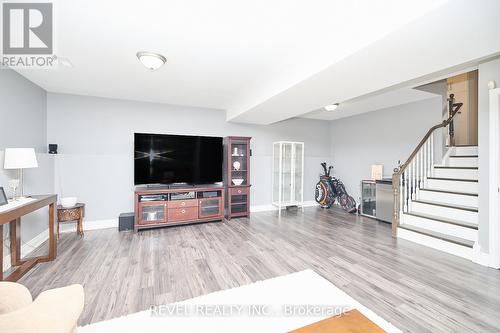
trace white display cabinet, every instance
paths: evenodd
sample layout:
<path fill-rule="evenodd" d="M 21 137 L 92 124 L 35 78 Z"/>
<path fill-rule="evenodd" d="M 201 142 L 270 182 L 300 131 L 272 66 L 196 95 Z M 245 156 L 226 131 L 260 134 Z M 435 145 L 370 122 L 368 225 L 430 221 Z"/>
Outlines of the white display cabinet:
<path fill-rule="evenodd" d="M 278 207 L 279 215 L 281 215 L 281 209 L 290 206 L 303 206 L 304 154 L 304 142 L 298 142 L 278 141 L 273 143 L 273 188 L 272 201 L 274 206 Z"/>

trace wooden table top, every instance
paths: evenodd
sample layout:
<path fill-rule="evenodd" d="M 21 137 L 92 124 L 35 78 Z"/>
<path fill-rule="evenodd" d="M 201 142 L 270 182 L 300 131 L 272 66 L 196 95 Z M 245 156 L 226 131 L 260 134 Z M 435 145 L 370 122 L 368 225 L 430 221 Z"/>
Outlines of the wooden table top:
<path fill-rule="evenodd" d="M 358 311 L 355 309 L 338 316 L 328 318 L 290 332 L 291 333 L 328 333 L 332 332 L 339 333 L 382 333 L 386 332 Z"/>
<path fill-rule="evenodd" d="M 10 209 L 5 210 L 0 213 L 0 225 L 6 224 L 16 219 L 48 205 L 57 203 L 57 194 L 49 194 L 47 195 L 34 195 L 29 197 L 35 200 L 27 201 L 26 203 L 14 206 Z"/>

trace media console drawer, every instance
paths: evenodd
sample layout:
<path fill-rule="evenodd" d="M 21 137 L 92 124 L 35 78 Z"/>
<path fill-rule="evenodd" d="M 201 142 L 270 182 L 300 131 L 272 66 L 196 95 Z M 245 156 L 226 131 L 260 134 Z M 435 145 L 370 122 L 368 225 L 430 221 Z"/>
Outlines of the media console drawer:
<path fill-rule="evenodd" d="M 230 190 L 230 194 L 233 195 L 248 195 L 249 191 L 249 188 L 247 187 L 239 187 L 237 188 L 231 188 Z"/>
<path fill-rule="evenodd" d="M 198 200 L 196 199 L 190 199 L 186 200 L 173 200 L 168 202 L 168 208 L 178 208 L 193 207 L 197 207 L 198 205 Z"/>
<path fill-rule="evenodd" d="M 168 211 L 168 222 L 191 220 L 199 219 L 198 218 L 198 207 L 188 207 L 184 208 L 169 208 Z"/>

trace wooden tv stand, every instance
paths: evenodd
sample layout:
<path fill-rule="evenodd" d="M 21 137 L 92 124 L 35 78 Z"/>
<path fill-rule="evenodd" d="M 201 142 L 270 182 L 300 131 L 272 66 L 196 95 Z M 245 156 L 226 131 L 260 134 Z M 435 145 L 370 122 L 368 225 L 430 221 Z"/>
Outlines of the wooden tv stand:
<path fill-rule="evenodd" d="M 165 186 L 163 187 L 137 187 L 135 191 L 135 215 L 134 230 L 137 231 L 143 229 L 214 221 L 222 221 L 224 218 L 224 186 L 208 186 L 210 187 L 197 186 L 171 187 Z"/>

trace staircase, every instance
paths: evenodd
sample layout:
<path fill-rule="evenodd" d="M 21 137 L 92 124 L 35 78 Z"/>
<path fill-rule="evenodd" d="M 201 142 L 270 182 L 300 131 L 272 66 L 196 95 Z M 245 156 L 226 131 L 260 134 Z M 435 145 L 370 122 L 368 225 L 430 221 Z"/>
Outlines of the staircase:
<path fill-rule="evenodd" d="M 478 146 L 461 146 L 459 147 L 449 147 L 449 156 L 444 159 L 441 165 L 433 165 L 428 175 L 420 180 L 420 185 L 416 190 L 413 197 L 408 199 L 407 210 L 403 211 L 400 217 L 400 224 L 397 231 L 397 236 L 424 245 L 472 260 L 472 249 L 478 237 Z"/>
<path fill-rule="evenodd" d="M 454 137 L 453 120 L 463 103 L 455 103 L 454 95 L 450 95 L 449 102 L 449 115 L 448 119 L 430 129 L 414 150 L 407 161 L 396 169 L 393 178 L 394 201 L 393 236 L 405 239 L 465 258 L 472 259 L 473 255 L 473 248 L 478 238 L 478 146 L 453 146 L 449 147 L 445 158 L 435 164 L 434 137 L 438 130 L 446 129 L 451 143 Z"/>

